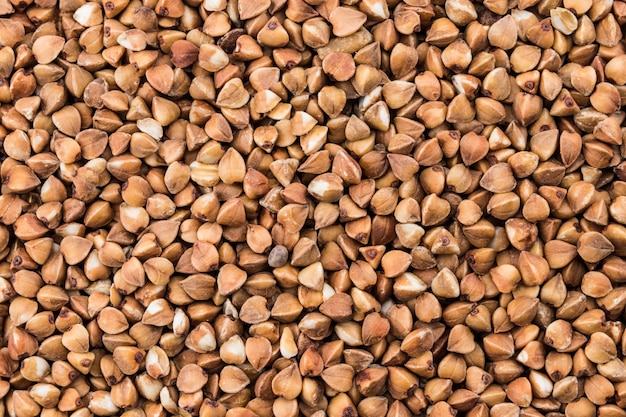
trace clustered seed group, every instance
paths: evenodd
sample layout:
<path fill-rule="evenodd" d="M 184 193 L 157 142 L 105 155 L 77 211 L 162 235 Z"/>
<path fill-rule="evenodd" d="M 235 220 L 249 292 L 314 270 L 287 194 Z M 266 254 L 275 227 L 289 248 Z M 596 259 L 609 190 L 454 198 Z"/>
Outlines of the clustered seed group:
<path fill-rule="evenodd" d="M 626 113 L 620 110 L 626 99 L 626 1 L 607 0 L 0 0 L 0 415 L 11 417 L 169 417 L 626 417 Z"/>

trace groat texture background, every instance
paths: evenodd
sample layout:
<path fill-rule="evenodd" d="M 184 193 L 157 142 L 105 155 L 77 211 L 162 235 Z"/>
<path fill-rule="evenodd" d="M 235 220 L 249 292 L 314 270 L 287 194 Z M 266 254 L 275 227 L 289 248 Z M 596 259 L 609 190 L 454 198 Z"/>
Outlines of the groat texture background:
<path fill-rule="evenodd" d="M 0 0 L 0 417 L 626 417 L 626 123 L 621 106 L 626 103 L 626 1 L 605 0 Z"/>

